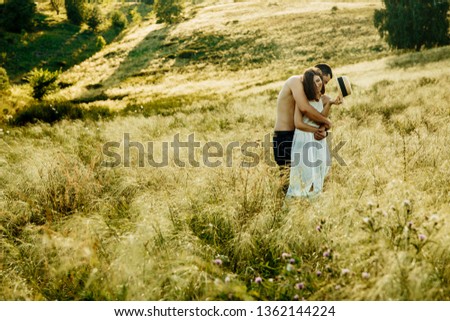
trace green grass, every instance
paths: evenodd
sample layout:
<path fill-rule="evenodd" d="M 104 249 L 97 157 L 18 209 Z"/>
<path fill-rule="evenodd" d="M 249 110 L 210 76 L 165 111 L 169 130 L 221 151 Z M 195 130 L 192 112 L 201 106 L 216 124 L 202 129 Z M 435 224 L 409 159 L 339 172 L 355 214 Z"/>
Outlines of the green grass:
<path fill-rule="evenodd" d="M 216 95 L 182 95 L 174 96 L 176 95 L 168 97 L 154 97 L 151 101 L 144 103 L 127 105 L 121 112 L 122 115 L 143 115 L 144 117 L 148 117 L 157 115 L 166 116 L 171 116 L 179 113 L 188 115 L 193 113 L 196 114 L 206 112 L 212 112 L 222 110 L 227 107 L 222 105 L 217 102 L 218 98 Z M 227 98 L 221 97 L 224 101 Z"/>
<path fill-rule="evenodd" d="M 45 68 L 51 70 L 67 69 L 79 63 L 92 55 L 100 49 L 96 47 L 95 43 L 97 35 L 87 31 L 83 31 L 78 27 L 65 22 L 43 27 L 35 33 L 27 33 L 19 35 L 8 33 L 2 33 L 2 37 L 0 40 L 0 47 L 5 48 L 6 58 L 4 65 L 12 81 L 16 82 L 20 81 L 23 76 L 34 68 Z M 101 34 L 107 42 L 111 42 L 116 35 L 110 31 Z"/>
<path fill-rule="evenodd" d="M 96 44 L 97 37 L 102 36 L 106 41 L 106 43 L 110 43 L 119 35 L 120 31 L 108 26 L 108 21 L 98 33 L 94 33 L 84 28 L 76 26 L 61 18 L 64 14 L 58 16 L 40 5 L 40 11 L 37 16 L 37 25 L 33 31 L 28 33 L 17 34 L 5 32 L 0 32 L 0 47 L 2 48 L 3 62 L 3 66 L 7 71 L 12 81 L 17 83 L 30 71 L 34 68 L 45 68 L 53 71 L 61 69 L 66 70 L 78 64 L 93 55 L 101 49 Z M 144 5 L 139 5 L 137 8 L 139 13 L 144 16 L 149 12 L 149 7 Z M 128 13 L 132 10 L 126 6 L 121 8 Z"/>
<path fill-rule="evenodd" d="M 450 54 L 450 50 L 448 46 L 447 47 L 437 48 L 425 51 L 404 54 L 398 57 L 394 57 L 389 60 L 388 64 L 392 69 L 399 68 L 407 68 L 419 65 L 422 66 L 428 63 L 433 62 L 438 62 L 447 58 Z"/>
<path fill-rule="evenodd" d="M 259 30 L 247 32 L 243 34 L 232 34 L 208 33 L 201 31 L 195 32 L 191 35 L 187 37 L 170 39 L 164 44 L 165 47 L 174 48 L 165 57 L 170 58 L 175 57 L 175 66 L 184 66 L 188 64 L 205 63 L 219 65 L 234 70 L 238 70 L 242 68 L 250 68 L 271 62 L 279 56 L 278 52 L 279 50 L 275 41 L 268 41 L 264 39 L 268 38 Z"/>

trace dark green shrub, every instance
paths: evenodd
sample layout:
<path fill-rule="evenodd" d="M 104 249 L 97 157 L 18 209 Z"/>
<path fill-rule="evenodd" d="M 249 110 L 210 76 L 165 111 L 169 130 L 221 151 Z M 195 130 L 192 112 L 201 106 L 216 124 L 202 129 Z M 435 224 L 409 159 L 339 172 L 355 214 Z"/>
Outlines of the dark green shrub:
<path fill-rule="evenodd" d="M 77 119 L 81 119 L 83 115 L 82 109 L 78 106 L 70 103 L 62 103 L 53 105 L 51 104 L 40 102 L 26 107 L 16 113 L 12 119 L 12 123 L 19 126 L 24 125 L 28 123 L 35 123 L 39 121 L 49 123 L 53 123 L 60 120 L 64 118 L 73 120 Z"/>
<path fill-rule="evenodd" d="M 82 22 L 84 22 L 85 12 L 85 4 L 84 0 L 65 0 L 65 6 L 67 14 L 67 17 L 69 21 L 76 25 L 81 25 Z"/>
<path fill-rule="evenodd" d="M 100 49 L 104 48 L 106 45 L 107 44 L 106 41 L 103 36 L 98 36 L 96 40 L 96 47 Z"/>
<path fill-rule="evenodd" d="M 0 91 L 6 90 L 10 87 L 9 78 L 5 69 L 1 67 L 0 68 Z"/>
<path fill-rule="evenodd" d="M 93 106 L 88 109 L 83 109 L 83 119 L 88 119 L 96 121 L 103 119 L 113 118 L 116 114 L 108 108 L 107 107 L 99 106 Z"/>
<path fill-rule="evenodd" d="M 23 30 L 30 30 L 33 26 L 33 19 L 36 12 L 36 3 L 32 0 L 8 0 L 3 8 L 3 16 L 0 22 L 5 29 L 12 32 L 20 32 Z"/>
<path fill-rule="evenodd" d="M 42 100 L 44 96 L 53 91 L 57 89 L 58 87 L 56 82 L 59 76 L 60 72 L 58 71 L 52 72 L 47 70 L 41 69 L 43 68 L 38 69 L 34 68 L 29 74 L 26 78 L 33 90 L 32 96 L 36 99 Z"/>
<path fill-rule="evenodd" d="M 85 21 L 86 23 L 93 32 L 98 31 L 99 28 L 104 21 L 104 17 L 98 5 L 94 5 L 94 6 L 87 7 L 85 17 Z"/>
<path fill-rule="evenodd" d="M 126 28 L 128 24 L 128 21 L 125 15 L 120 11 L 117 10 L 113 12 L 111 17 L 111 21 L 113 28 L 115 28 L 121 30 Z"/>
<path fill-rule="evenodd" d="M 131 16 L 131 20 L 134 24 L 138 24 L 142 21 L 142 17 L 141 15 L 137 9 L 136 7 L 129 11 L 130 18 Z"/>
<path fill-rule="evenodd" d="M 401 49 L 413 49 L 420 50 L 423 46 L 428 47 L 446 45 L 449 43 L 448 31 L 449 25 L 447 17 L 447 13 L 449 9 L 449 2 L 440 0 L 423 0 L 419 1 L 401 0 L 382 0 L 386 8 L 374 11 L 374 24 L 380 35 L 385 38 L 387 42 L 391 47 Z"/>
<path fill-rule="evenodd" d="M 170 24 L 178 22 L 181 18 L 183 8 L 181 0 L 155 0 L 154 6 L 154 10 L 159 23 L 163 23 L 162 22 Z"/>
<path fill-rule="evenodd" d="M 89 119 L 96 121 L 102 119 L 112 118 L 115 114 L 106 107 L 94 106 L 89 109 L 82 108 L 77 104 L 69 102 L 59 102 L 53 103 L 39 102 L 26 107 L 16 113 L 11 121 L 12 125 L 22 126 L 29 123 L 44 122 L 52 124 L 63 119 L 75 120 L 80 119 L 80 120 Z"/>

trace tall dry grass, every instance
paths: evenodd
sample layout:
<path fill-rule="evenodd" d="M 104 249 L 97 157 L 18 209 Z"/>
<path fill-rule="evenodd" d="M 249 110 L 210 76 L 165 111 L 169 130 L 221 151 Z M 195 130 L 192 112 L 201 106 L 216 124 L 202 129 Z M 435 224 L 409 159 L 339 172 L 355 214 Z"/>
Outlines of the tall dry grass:
<path fill-rule="evenodd" d="M 413 53 L 365 63 L 366 75 L 351 60 L 346 64 L 344 58 L 337 64 L 336 73 L 349 75 L 354 91 L 344 104 L 332 110 L 333 129 L 330 144 L 333 149 L 345 142 L 338 152 L 345 165 L 335 158 L 322 195 L 313 201 L 284 198 L 279 170 L 262 160 L 272 151 L 263 148 L 264 137 L 272 132 L 276 96 L 282 84 L 282 77 L 295 67 L 290 61 L 281 62 L 273 77 L 270 64 L 238 72 L 208 65 L 203 73 L 191 67 L 165 75 L 157 90 L 166 87 L 167 91 L 155 100 L 152 92 L 136 92 L 125 114 L 109 120 L 62 121 L 52 125 L 41 123 L 18 128 L 2 124 L 0 158 L 0 213 L 1 239 L 0 297 L 5 300 L 296 300 L 448 300 L 450 296 L 450 254 L 448 248 L 449 174 L 449 112 L 445 103 L 450 81 L 448 56 L 442 54 L 443 48 L 424 52 L 418 61 Z M 164 142 L 171 143 L 177 133 L 183 142 L 193 133 L 201 146 L 193 154 L 201 166 L 177 166 L 173 149 L 169 149 L 168 166 L 154 167 L 147 164 L 147 156 L 161 161 Z M 236 148 L 224 156 L 209 159 L 223 161 L 218 167 L 203 166 L 203 146 L 213 140 L 225 148 L 231 143 L 258 143 L 251 150 L 261 161 L 254 167 L 241 166 L 250 159 Z M 123 161 L 126 132 L 131 141 L 144 144 L 144 167 L 139 166 L 139 150 L 134 146 L 130 151 L 130 166 L 109 167 L 101 165 L 110 159 L 102 152 L 106 142 L 118 142 L 120 147 L 114 149 Z M 218 93 L 203 88 L 209 81 L 223 85 Z M 179 156 L 187 163 L 188 155 L 184 149 Z M 104 101 L 119 110 L 121 103 Z M 329 94 L 336 94 L 336 88 L 330 83 Z M 147 148 L 146 142 L 154 142 L 153 152 Z M 162 111 L 154 113 L 156 100 Z M 197 80 L 201 79 L 185 86 L 185 79 Z M 226 160 L 232 160 L 232 166 L 226 166 Z"/>
<path fill-rule="evenodd" d="M 184 142 L 192 132 L 202 145 L 213 139 L 225 146 L 231 142 L 263 141 L 264 135 L 271 132 L 275 99 L 273 92 L 228 102 L 226 108 L 205 112 L 201 105 L 185 114 L 181 111 L 171 116 L 120 117 L 111 121 L 87 122 L 65 122 L 52 126 L 43 124 L 11 129 L 2 138 L 2 256 L 2 291 L 4 299 L 123 299 L 127 300 L 288 299 L 300 298 L 322 300 L 448 300 L 448 185 L 448 111 L 439 101 L 450 79 L 446 75 L 441 77 L 412 79 L 400 82 L 380 81 L 365 89 L 356 89 L 344 105 L 333 110 L 334 131 L 331 146 L 346 141 L 339 153 L 347 166 L 339 165 L 335 159 L 322 196 L 312 202 L 301 200 L 285 200 L 278 170 L 262 161 L 257 166 L 248 168 L 240 166 L 245 157 L 236 150 L 232 153 L 233 167 L 223 165 L 216 167 L 177 167 L 171 151 L 167 168 L 139 167 L 137 148 L 131 150 L 131 167 L 103 168 L 102 144 L 114 140 L 122 144 L 116 151 L 123 157 L 123 133 L 129 133 L 133 142 L 155 141 L 153 158 L 161 159 L 162 141 L 171 142 L 176 132 Z M 266 152 L 259 144 L 253 151 L 263 159 Z M 201 162 L 202 150 L 196 149 L 195 158 Z M 263 280 L 260 285 L 252 281 L 259 275 Z M 180 157 L 187 162 L 189 156 L 183 152 Z M 398 95 L 405 92 L 415 91 L 413 95 Z"/>

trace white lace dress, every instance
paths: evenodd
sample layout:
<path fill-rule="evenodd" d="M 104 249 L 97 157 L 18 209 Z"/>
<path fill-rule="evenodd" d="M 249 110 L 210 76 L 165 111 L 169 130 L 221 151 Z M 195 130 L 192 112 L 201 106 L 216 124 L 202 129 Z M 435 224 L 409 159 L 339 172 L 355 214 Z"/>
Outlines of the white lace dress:
<path fill-rule="evenodd" d="M 291 156 L 290 183 L 286 196 L 294 197 L 309 197 L 317 195 L 322 191 L 325 177 L 329 170 L 331 164 L 326 139 L 318 140 L 314 139 L 314 133 L 306 132 L 296 129 L 294 135 Z M 318 101 L 311 101 L 309 102 L 317 111 L 322 112 L 323 108 L 322 100 Z M 304 123 L 318 128 L 319 126 L 304 115 L 303 120 Z"/>

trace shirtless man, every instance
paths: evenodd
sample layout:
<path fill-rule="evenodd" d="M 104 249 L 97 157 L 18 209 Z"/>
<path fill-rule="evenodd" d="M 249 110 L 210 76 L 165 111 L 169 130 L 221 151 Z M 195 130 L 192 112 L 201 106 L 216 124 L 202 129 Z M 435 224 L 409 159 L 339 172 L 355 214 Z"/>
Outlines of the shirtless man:
<path fill-rule="evenodd" d="M 321 125 L 318 130 L 314 133 L 315 138 L 319 140 L 325 138 L 327 134 L 326 130 L 330 128 L 331 124 L 330 120 L 317 111 L 314 107 L 310 105 L 304 91 L 302 81 L 303 76 L 293 76 L 288 79 L 279 93 L 277 101 L 277 116 L 274 131 L 273 144 L 275 160 L 279 166 L 289 166 L 291 161 L 291 148 L 295 129 L 294 120 L 294 113 L 296 105 L 304 116 L 305 115 L 310 119 Z M 331 67 L 326 64 L 319 64 L 315 66 L 321 70 L 323 75 L 323 84 L 326 85 L 333 77 Z"/>

